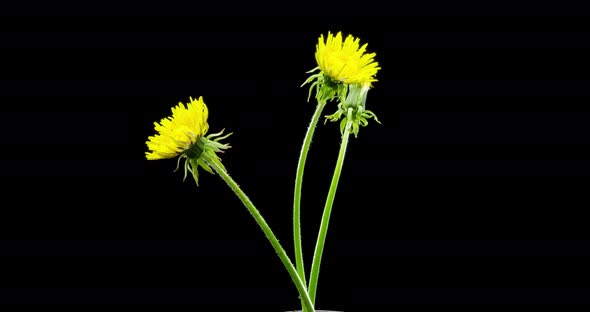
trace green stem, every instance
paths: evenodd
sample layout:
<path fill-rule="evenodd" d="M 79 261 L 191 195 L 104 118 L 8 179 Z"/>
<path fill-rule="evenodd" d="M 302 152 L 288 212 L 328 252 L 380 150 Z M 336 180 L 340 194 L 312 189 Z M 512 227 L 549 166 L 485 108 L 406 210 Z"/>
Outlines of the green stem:
<path fill-rule="evenodd" d="M 221 163 L 215 158 L 203 153 L 202 156 L 205 161 L 218 173 L 239 198 L 258 224 L 273 247 L 285 267 L 290 275 L 302 299 L 304 306 L 307 311 L 314 312 L 313 305 L 306 289 L 306 286 L 299 277 L 297 271 L 271 229 L 255 206 L 248 197 L 226 171 Z"/>
<path fill-rule="evenodd" d="M 350 133 L 352 122 L 352 118 L 347 118 L 348 120 L 345 127 L 335 169 L 333 175 L 330 187 L 325 205 L 315 250 L 311 269 L 309 286 L 308 290 L 313 305 L 315 302 L 318 280 L 321 260 L 323 252 L 332 208 L 341 172 Z"/>
<path fill-rule="evenodd" d="M 299 276 L 305 285 L 306 284 L 305 271 L 302 248 L 301 227 L 300 209 L 302 186 L 305 165 L 310 146 L 314 133 L 316 127 L 321 116 L 325 103 L 318 103 L 309 126 L 306 133 L 300 153 L 295 181 L 295 185 L 293 203 L 293 231 L 296 266 Z"/>
<path fill-rule="evenodd" d="M 295 180 L 295 186 L 293 204 L 293 228 L 294 246 L 296 262 L 296 266 L 299 276 L 305 285 L 306 284 L 305 271 L 302 248 L 301 227 L 300 209 L 302 186 L 305 164 L 313 136 L 318 122 L 321 116 L 325 103 L 318 103 L 309 126 L 306 133 L 301 150 L 297 168 L 297 172 Z M 307 312 L 305 308 L 303 308 L 303 312 Z M 304 305 L 303 298 L 302 300 L 302 306 Z"/>

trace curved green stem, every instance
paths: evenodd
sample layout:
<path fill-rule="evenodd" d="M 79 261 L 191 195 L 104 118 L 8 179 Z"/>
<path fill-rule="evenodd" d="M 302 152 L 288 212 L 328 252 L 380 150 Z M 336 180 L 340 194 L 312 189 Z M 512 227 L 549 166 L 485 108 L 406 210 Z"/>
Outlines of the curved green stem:
<path fill-rule="evenodd" d="M 218 160 L 203 153 L 202 156 L 209 166 L 216 171 L 234 192 L 248 210 L 260 227 L 269 241 L 293 280 L 303 302 L 304 306 L 307 311 L 314 312 L 313 305 L 306 289 L 306 286 L 299 277 L 297 271 L 283 248 L 269 226 L 260 213 L 248 197 L 226 171 L 223 166 Z"/>
<path fill-rule="evenodd" d="M 303 178 L 305 165 L 311 142 L 318 122 L 321 116 L 325 103 L 318 103 L 309 126 L 306 133 L 300 153 L 295 181 L 295 185 L 293 203 L 293 231 L 296 266 L 299 276 L 305 285 L 306 284 L 305 271 L 302 248 L 300 208 Z"/>
<path fill-rule="evenodd" d="M 308 290 L 313 305 L 315 302 L 318 280 L 321 260 L 324 248 L 325 241 L 332 208 L 341 172 L 349 137 L 352 124 L 352 117 L 349 111 L 349 116 L 345 127 L 335 169 L 333 175 L 330 187 L 325 205 L 315 250 L 311 269 L 309 286 Z"/>

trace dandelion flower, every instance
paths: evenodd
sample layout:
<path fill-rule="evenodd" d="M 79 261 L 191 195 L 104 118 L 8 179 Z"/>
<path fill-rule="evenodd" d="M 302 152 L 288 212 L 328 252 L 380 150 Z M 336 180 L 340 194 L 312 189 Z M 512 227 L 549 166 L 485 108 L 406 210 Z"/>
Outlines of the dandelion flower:
<path fill-rule="evenodd" d="M 155 122 L 155 129 L 158 133 L 157 135 L 148 137 L 147 145 L 150 151 L 145 153 L 148 160 L 155 160 L 160 159 L 173 158 L 186 151 L 202 137 L 206 134 L 208 127 L 207 119 L 208 117 L 208 110 L 201 96 L 198 100 L 190 98 L 190 102 L 185 106 L 181 101 L 176 107 L 172 108 L 172 116 L 164 118 L 159 123 Z"/>
<path fill-rule="evenodd" d="M 179 156 L 178 163 L 183 159 L 185 159 L 184 169 L 185 179 L 187 175 L 187 171 L 191 173 L 198 185 L 198 168 L 200 167 L 213 174 L 210 164 L 214 161 L 218 167 L 223 168 L 219 158 L 216 154 L 230 147 L 231 146 L 218 142 L 228 137 L 231 133 L 221 137 L 224 131 L 206 136 L 209 126 L 207 121 L 208 117 L 208 109 L 201 96 L 197 101 L 191 98 L 189 103 L 185 105 L 181 102 L 175 107 L 172 108 L 172 116 L 164 118 L 159 122 L 155 122 L 155 130 L 159 133 L 148 137 L 147 145 L 149 150 L 146 154 L 147 160 L 167 159 Z"/>
<path fill-rule="evenodd" d="M 359 45 L 360 38 L 355 38 L 349 34 L 344 41 L 340 31 L 334 36 L 329 32 L 325 41 L 323 35 L 320 36 L 316 49 L 315 57 L 321 71 L 328 75 L 332 79 L 338 82 L 349 84 L 360 84 L 364 85 L 376 81 L 375 76 L 380 67 L 378 67 L 378 63 L 374 61 L 375 53 L 366 53 L 367 44 Z"/>

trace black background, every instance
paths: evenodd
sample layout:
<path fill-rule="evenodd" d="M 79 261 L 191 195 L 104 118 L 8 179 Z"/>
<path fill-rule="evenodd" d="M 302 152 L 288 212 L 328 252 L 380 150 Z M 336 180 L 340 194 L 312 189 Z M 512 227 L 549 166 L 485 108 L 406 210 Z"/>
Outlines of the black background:
<path fill-rule="evenodd" d="M 185 303 L 200 308 L 210 304 L 220 311 L 236 308 L 281 311 L 297 308 L 297 293 L 281 263 L 241 203 L 218 177 L 203 173 L 200 188 L 174 171 L 176 160 L 147 161 L 145 140 L 154 133 L 153 126 L 179 102 L 202 95 L 210 110 L 210 131 L 229 130 L 232 148 L 221 158 L 233 177 L 249 195 L 292 256 L 291 210 L 292 190 L 299 149 L 315 104 L 306 102 L 307 88 L 299 87 L 315 64 L 315 45 L 320 34 L 340 30 L 361 37 L 382 67 L 367 103 L 383 123 L 372 123 L 350 142 L 330 226 L 318 291 L 318 308 L 354 311 L 370 306 L 392 309 L 403 304 L 454 304 L 575 303 L 588 302 L 588 178 L 590 174 L 588 23 L 584 17 L 564 16 L 437 14 L 404 16 L 385 11 L 375 15 L 351 16 L 239 15 L 164 17 L 101 16 L 3 19 L 1 33 L 2 179 L 0 301 L 22 303 Z M 336 123 L 318 127 L 304 176 L 303 219 L 305 258 L 309 264 L 323 205 L 338 150 L 339 135 Z"/>

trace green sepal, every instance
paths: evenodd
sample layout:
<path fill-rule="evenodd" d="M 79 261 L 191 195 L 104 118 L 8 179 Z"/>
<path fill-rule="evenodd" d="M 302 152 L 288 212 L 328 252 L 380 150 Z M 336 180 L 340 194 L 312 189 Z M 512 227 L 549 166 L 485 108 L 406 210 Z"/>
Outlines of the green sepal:
<path fill-rule="evenodd" d="M 307 73 L 311 73 L 315 71 L 320 70 L 320 67 L 318 66 L 306 72 Z"/>
<path fill-rule="evenodd" d="M 345 127 L 347 123 L 347 118 L 343 118 L 340 123 L 340 130 L 341 134 L 343 134 L 345 129 Z"/>
<path fill-rule="evenodd" d="M 341 102 L 339 105 L 338 103 L 338 110 L 334 113 L 330 115 L 325 116 L 326 120 L 325 118 L 324 124 L 328 121 L 335 122 L 341 119 L 343 114 L 345 114 L 345 109 Z"/>
<path fill-rule="evenodd" d="M 197 160 L 197 164 L 203 168 L 206 171 L 212 174 L 215 174 L 211 167 L 202 159 L 200 158 L 198 159 Z"/>
<path fill-rule="evenodd" d="M 303 87 L 305 84 L 313 82 L 310 86 L 307 100 L 309 103 L 309 100 L 314 89 L 315 87 L 316 93 L 317 95 L 319 92 L 320 81 L 322 73 L 318 73 L 318 74 L 311 75 L 300 87 Z"/>
<path fill-rule="evenodd" d="M 198 163 L 196 158 L 192 158 L 192 159 L 187 157 L 187 159 L 185 162 L 185 177 L 184 177 L 186 180 L 187 172 L 187 171 L 191 173 L 195 181 L 197 186 L 199 186 L 198 179 Z"/>
<path fill-rule="evenodd" d="M 315 97 L 318 103 L 324 104 L 331 100 L 335 98 L 344 99 L 346 96 L 347 88 L 347 84 L 337 81 L 332 80 L 328 74 L 327 76 L 324 72 L 320 71 L 319 73 L 314 74 L 307 78 L 301 86 L 302 87 L 307 84 L 311 84 L 309 90 L 307 102 L 311 98 L 311 94 L 315 91 Z M 306 73 L 311 73 L 319 69 L 319 67 L 317 67 L 312 70 Z"/>
<path fill-rule="evenodd" d="M 364 117 L 366 119 L 374 119 L 377 123 L 381 124 L 377 117 L 373 112 L 369 110 L 365 110 L 364 112 L 363 110 L 362 117 Z"/>

